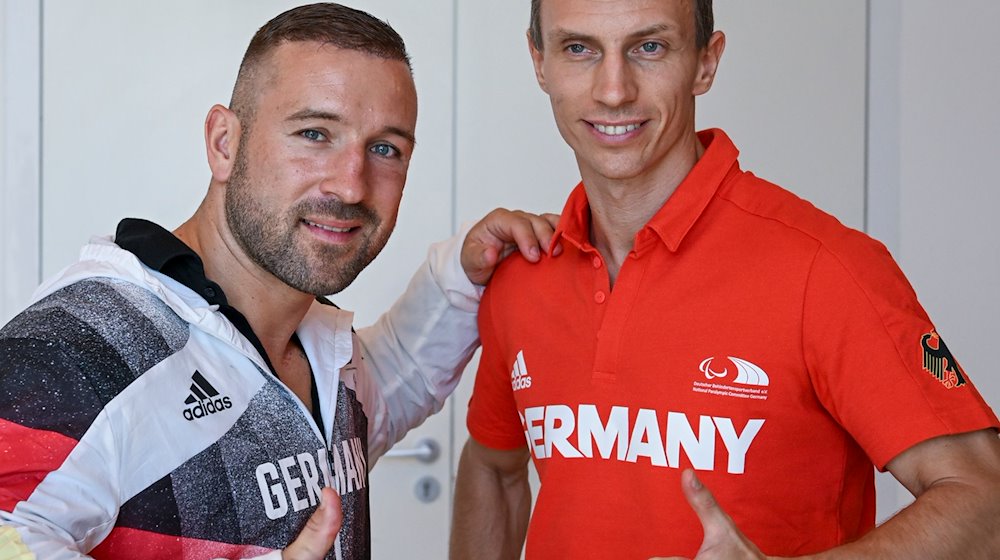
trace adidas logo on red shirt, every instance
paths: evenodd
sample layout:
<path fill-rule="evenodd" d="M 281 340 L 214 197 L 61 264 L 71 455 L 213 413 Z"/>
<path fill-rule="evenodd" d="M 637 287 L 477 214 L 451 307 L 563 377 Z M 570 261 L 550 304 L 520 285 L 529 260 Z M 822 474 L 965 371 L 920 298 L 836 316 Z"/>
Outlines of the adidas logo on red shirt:
<path fill-rule="evenodd" d="M 532 380 L 528 373 L 526 365 L 524 360 L 523 351 L 519 351 L 516 358 L 511 374 L 511 383 L 513 391 L 517 391 L 522 389 L 526 389 L 531 387 Z"/>

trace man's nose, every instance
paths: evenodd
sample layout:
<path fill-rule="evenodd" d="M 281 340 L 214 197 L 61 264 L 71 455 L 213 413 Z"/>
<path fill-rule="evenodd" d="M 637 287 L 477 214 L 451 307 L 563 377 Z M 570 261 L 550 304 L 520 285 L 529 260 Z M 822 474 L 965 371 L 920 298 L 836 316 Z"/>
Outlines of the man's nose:
<path fill-rule="evenodd" d="M 320 184 L 321 193 L 335 196 L 342 202 L 346 204 L 356 204 L 365 199 L 367 188 L 366 172 L 367 158 L 367 149 L 357 146 L 345 146 L 327 165 L 326 176 Z"/>
<path fill-rule="evenodd" d="M 634 70 L 625 56 L 618 53 L 608 53 L 600 61 L 597 66 L 595 79 L 593 87 L 593 95 L 595 100 L 609 107 L 618 107 L 636 100 L 638 89 L 635 81 Z"/>

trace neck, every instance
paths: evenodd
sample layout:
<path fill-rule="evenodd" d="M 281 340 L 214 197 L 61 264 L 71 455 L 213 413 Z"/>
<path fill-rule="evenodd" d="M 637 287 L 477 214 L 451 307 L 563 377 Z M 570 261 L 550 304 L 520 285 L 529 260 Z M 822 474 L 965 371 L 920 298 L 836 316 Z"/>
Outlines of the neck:
<path fill-rule="evenodd" d="M 693 132 L 690 141 L 674 148 L 656 167 L 645 173 L 629 178 L 609 178 L 580 168 L 591 211 L 590 237 L 592 243 L 605 260 L 612 286 L 623 263 L 634 247 L 635 236 L 663 206 L 701 157 L 704 148 Z"/>
<path fill-rule="evenodd" d="M 270 359 L 276 366 L 290 352 L 298 350 L 292 343 L 292 336 L 314 300 L 314 296 L 295 290 L 260 267 L 249 258 L 229 230 L 220 198 L 210 188 L 210 193 L 192 217 L 174 231 L 175 235 L 195 251 L 203 261 L 206 276 L 221 286 L 229 303 L 243 314 L 264 347 Z"/>

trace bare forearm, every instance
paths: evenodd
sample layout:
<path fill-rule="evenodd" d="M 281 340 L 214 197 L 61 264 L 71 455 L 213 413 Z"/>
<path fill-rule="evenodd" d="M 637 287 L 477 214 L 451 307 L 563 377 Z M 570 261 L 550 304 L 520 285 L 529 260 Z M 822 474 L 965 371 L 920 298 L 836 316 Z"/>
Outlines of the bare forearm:
<path fill-rule="evenodd" d="M 908 560 L 914 558 L 930 558 L 946 560 L 984 560 L 1000 558 L 1000 533 L 996 530 L 1000 520 L 1000 440 L 993 428 L 937 437 L 916 444 L 897 456 L 885 466 L 899 481 L 917 497 L 916 501 L 887 522 L 857 541 L 830 550 L 798 558 L 812 560 Z M 682 492 L 703 526 L 704 540 L 695 560 L 750 558 L 762 560 L 777 560 L 776 556 L 767 558 L 739 529 L 691 469 L 682 473 Z"/>
<path fill-rule="evenodd" d="M 997 485 L 988 488 L 976 487 L 961 482 L 942 482 L 925 491 L 918 500 L 860 540 L 811 557 L 817 560 L 834 560 L 868 558 L 889 560 L 923 558 L 966 560 L 988 560 L 1000 558 L 1000 491 Z"/>
<path fill-rule="evenodd" d="M 844 558 L 861 558 L 896 559 L 925 558 L 967 560 L 1000 558 L 1000 533 L 996 530 L 1000 522 L 1000 442 L 995 431 L 991 429 L 934 438 L 916 445 L 893 459 L 887 467 L 899 481 L 918 497 L 916 501 L 887 522 L 858 541 L 818 556 L 822 560 L 838 560 Z"/>
<path fill-rule="evenodd" d="M 462 454 L 457 480 L 450 547 L 450 556 L 452 560 L 480 559 L 485 560 L 495 559 L 500 560 L 519 558 L 527 527 L 531 504 L 531 495 L 526 471 L 510 474 L 501 474 L 471 457 L 468 445 Z"/>

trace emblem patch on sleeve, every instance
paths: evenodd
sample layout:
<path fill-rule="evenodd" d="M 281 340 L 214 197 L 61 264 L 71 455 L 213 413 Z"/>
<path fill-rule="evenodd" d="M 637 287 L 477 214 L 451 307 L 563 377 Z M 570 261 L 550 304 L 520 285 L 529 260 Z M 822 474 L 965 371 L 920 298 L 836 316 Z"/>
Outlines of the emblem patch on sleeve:
<path fill-rule="evenodd" d="M 963 371 L 944 342 L 935 330 L 923 335 L 921 339 L 921 344 L 924 370 L 931 374 L 949 389 L 965 385 L 966 381 Z"/>

